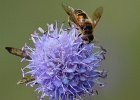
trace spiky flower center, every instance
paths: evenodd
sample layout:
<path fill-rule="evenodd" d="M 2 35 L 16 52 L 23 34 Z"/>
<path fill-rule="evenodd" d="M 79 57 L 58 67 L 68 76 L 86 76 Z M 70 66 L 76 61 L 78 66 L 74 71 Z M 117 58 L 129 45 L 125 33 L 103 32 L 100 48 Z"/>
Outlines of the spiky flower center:
<path fill-rule="evenodd" d="M 102 78 L 103 76 L 103 72 L 96 69 L 100 66 L 100 62 L 104 59 L 104 50 L 100 47 L 94 45 L 93 43 L 81 45 L 84 41 L 78 35 L 78 30 L 74 27 L 71 28 L 70 31 L 66 30 L 62 28 L 58 31 L 57 24 L 56 22 L 56 27 L 54 28 L 52 24 L 48 26 L 48 30 L 46 33 L 43 29 L 39 28 L 39 31 L 43 33 L 41 36 L 37 31 L 32 34 L 31 37 L 35 47 L 33 48 L 30 47 L 26 45 L 25 44 L 24 49 L 28 52 L 32 59 L 28 61 L 30 62 L 29 63 L 23 70 L 23 75 L 25 75 L 29 74 L 35 78 L 35 80 L 29 83 L 32 86 L 36 84 L 37 82 L 38 86 L 37 90 L 35 91 L 42 92 L 41 98 L 48 96 L 50 97 L 50 100 L 73 100 L 78 97 L 81 98 L 81 95 L 88 94 L 93 94 L 94 88 L 95 83 L 99 84 L 98 78 Z M 26 72 L 25 70 L 26 68 L 30 70 L 31 71 Z"/>

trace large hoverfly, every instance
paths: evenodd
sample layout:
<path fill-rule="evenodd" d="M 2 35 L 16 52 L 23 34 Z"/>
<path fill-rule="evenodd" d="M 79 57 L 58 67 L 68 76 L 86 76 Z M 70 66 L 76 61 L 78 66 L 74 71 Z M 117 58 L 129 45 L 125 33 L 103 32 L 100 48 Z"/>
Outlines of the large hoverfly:
<path fill-rule="evenodd" d="M 80 9 L 75 9 L 70 6 L 68 6 L 64 4 L 62 4 L 62 6 L 67 14 L 68 14 L 68 21 L 70 24 L 70 20 L 71 21 L 76 24 L 77 27 L 78 25 L 78 28 L 80 31 L 79 37 L 80 35 L 82 39 L 83 39 L 84 43 L 91 43 L 89 42 L 93 41 L 94 37 L 93 33 L 94 29 L 99 21 L 101 17 L 103 12 L 103 8 L 102 7 L 98 7 L 94 12 L 92 18 L 94 19 L 90 20 L 92 19 L 86 14 L 86 12 Z"/>

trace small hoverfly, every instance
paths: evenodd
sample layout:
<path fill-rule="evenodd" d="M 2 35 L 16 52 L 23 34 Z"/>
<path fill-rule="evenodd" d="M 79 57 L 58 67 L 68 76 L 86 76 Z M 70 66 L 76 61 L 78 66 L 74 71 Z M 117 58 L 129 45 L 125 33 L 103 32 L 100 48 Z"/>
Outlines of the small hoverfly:
<path fill-rule="evenodd" d="M 86 13 L 86 12 L 80 9 L 75 9 L 71 7 L 64 4 L 62 4 L 62 6 L 67 14 L 68 14 L 69 18 L 68 16 L 68 22 L 70 25 L 70 21 L 71 21 L 77 25 L 79 30 L 80 30 L 80 32 L 79 36 L 81 36 L 82 40 L 83 38 L 84 43 L 91 43 L 89 42 L 93 41 L 94 37 L 93 32 L 95 27 L 99 21 L 101 17 L 103 12 L 103 8 L 101 7 L 97 8 L 93 14 L 93 20 L 91 20 L 91 19 Z"/>
<path fill-rule="evenodd" d="M 10 53 L 14 55 L 18 56 L 22 58 L 29 59 L 30 61 L 31 58 L 24 50 L 16 48 L 10 47 L 5 47 L 6 50 Z"/>
<path fill-rule="evenodd" d="M 35 79 L 33 76 L 29 75 L 25 76 L 21 79 L 21 80 L 17 82 L 17 85 L 27 83 L 34 81 Z"/>
<path fill-rule="evenodd" d="M 16 56 L 30 60 L 31 60 L 31 57 L 27 54 L 25 50 L 20 49 L 11 47 L 5 47 L 6 50 L 10 53 Z M 32 76 L 30 75 L 26 76 L 25 76 L 16 84 L 22 84 L 30 82 L 36 79 Z"/>

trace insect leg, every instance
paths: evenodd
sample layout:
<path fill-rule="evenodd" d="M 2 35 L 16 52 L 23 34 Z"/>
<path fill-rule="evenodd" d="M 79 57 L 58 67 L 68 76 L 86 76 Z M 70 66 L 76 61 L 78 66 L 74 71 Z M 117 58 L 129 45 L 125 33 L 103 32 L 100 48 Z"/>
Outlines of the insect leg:
<path fill-rule="evenodd" d="M 68 17 L 68 23 L 71 28 L 72 26 L 70 21 L 70 17 Z"/>

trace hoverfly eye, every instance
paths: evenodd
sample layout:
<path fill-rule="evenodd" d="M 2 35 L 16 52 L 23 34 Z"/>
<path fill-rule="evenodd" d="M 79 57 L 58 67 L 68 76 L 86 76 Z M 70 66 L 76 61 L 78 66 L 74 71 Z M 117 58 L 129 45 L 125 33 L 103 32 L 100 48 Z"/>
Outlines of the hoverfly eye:
<path fill-rule="evenodd" d="M 83 30 L 88 31 L 92 30 L 92 26 L 90 25 L 85 25 L 83 28 Z"/>

